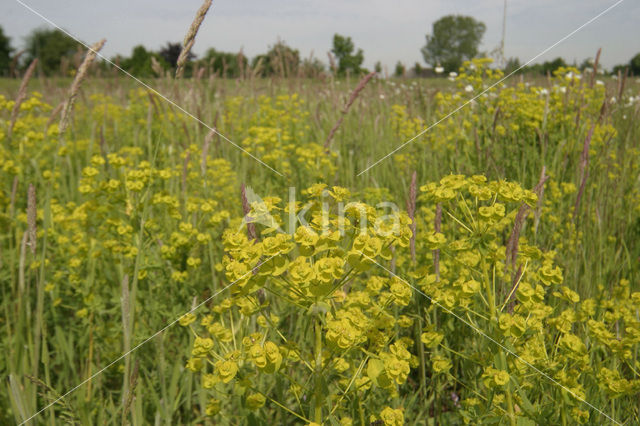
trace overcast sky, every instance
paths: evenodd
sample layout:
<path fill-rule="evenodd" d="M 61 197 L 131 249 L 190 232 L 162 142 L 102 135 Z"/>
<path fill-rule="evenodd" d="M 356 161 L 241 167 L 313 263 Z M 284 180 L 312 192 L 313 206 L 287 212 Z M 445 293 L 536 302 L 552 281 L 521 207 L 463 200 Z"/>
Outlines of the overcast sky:
<path fill-rule="evenodd" d="M 417 61 L 424 63 L 419 49 L 425 44 L 425 35 L 431 32 L 433 22 L 447 14 L 471 15 L 488 26 L 480 49 L 488 52 L 496 48 L 501 38 L 504 1 L 500 0 L 215 0 L 199 32 L 193 51 L 201 55 L 208 47 L 235 52 L 241 48 L 250 57 L 265 51 L 280 38 L 299 51 L 305 58 L 312 53 L 325 62 L 334 32 L 351 36 L 357 47 L 362 48 L 365 54 L 365 66 L 371 67 L 379 60 L 391 70 L 398 60 L 411 67 Z M 201 0 L 21 0 L 80 39 L 90 43 L 104 37 L 108 40 L 102 52 L 109 57 L 118 53 L 128 55 L 135 44 L 142 44 L 151 49 L 158 49 L 168 41 L 181 41 L 200 5 Z M 508 0 L 505 53 L 506 57 L 518 57 L 523 64 L 603 11 L 618 0 Z M 610 11 L 535 61 L 540 62 L 560 56 L 571 62 L 594 56 L 599 47 L 603 48 L 601 60 L 607 69 L 618 63 L 627 63 L 631 57 L 640 51 L 640 0 L 625 0 Z M 24 38 L 33 28 L 49 25 L 15 0 L 0 0 L 0 24 L 18 49 L 23 45 Z"/>

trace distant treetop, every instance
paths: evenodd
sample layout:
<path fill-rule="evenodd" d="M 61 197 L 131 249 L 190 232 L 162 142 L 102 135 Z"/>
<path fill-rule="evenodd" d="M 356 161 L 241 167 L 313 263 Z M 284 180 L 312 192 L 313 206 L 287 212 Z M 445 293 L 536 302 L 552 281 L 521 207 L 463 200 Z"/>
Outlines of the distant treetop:
<path fill-rule="evenodd" d="M 465 60 L 469 60 L 478 55 L 478 48 L 486 29 L 485 24 L 469 16 L 449 15 L 441 18 L 433 24 L 432 34 L 426 36 L 427 43 L 422 49 L 422 53 L 425 61 L 433 67 L 440 65 L 448 72 L 453 71 L 457 71 Z"/>

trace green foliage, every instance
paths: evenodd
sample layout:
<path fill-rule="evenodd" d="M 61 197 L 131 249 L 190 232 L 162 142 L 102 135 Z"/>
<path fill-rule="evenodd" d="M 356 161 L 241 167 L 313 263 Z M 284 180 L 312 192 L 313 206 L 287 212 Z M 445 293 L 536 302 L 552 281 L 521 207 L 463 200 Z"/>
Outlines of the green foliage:
<path fill-rule="evenodd" d="M 446 72 L 455 71 L 461 66 L 463 61 L 471 59 L 477 56 L 479 46 L 486 29 L 485 24 L 469 16 L 453 15 L 448 15 L 437 20 L 433 25 L 432 34 L 426 36 L 427 44 L 422 48 L 422 52 L 425 62 L 434 66 L 440 65 L 444 67 Z"/>
<path fill-rule="evenodd" d="M 206 52 L 200 62 L 204 66 L 209 67 L 211 72 L 215 73 L 224 78 L 236 78 L 240 77 L 242 72 L 247 66 L 247 60 L 245 56 L 240 53 L 221 52 L 214 49 L 215 48 L 209 48 Z"/>
<path fill-rule="evenodd" d="M 232 81 L 217 78 L 189 81 L 157 80 L 158 91 L 177 95 L 236 144 L 285 176 L 277 175 L 152 94 L 127 79 L 87 79 L 74 109 L 73 124 L 61 134 L 51 112 L 60 102 L 59 80 L 48 80 L 42 93 L 29 91 L 10 135 L 15 80 L 0 96 L 0 353 L 0 376 L 10 378 L 0 389 L 0 424 L 16 424 L 61 396 L 65 396 L 33 420 L 37 424 L 153 424 L 255 424 L 394 425 L 412 422 L 428 424 L 605 424 L 608 416 L 627 425 L 639 422 L 640 276 L 640 172 L 638 84 L 631 78 L 615 103 L 610 101 L 616 83 L 606 79 L 591 86 L 576 68 L 558 68 L 551 77 L 499 83 L 466 107 L 470 96 L 504 77 L 486 58 L 464 63 L 456 80 L 372 81 L 345 116 L 339 107 L 349 94 L 344 82 L 267 79 Z M 358 178 L 357 173 L 456 108 L 456 116 L 443 121 Z M 344 121 L 329 152 L 321 143 L 338 118 Z M 243 200 L 238 189 L 242 181 L 264 200 Z M 29 214 L 27 185 L 36 187 L 36 210 Z M 397 218 L 398 232 L 386 233 L 385 218 Z M 125 360 L 110 364 L 129 348 L 136 348 Z M 381 201 L 393 201 L 399 210 L 382 208 Z M 35 246 L 30 242 L 32 220 L 35 224 Z M 548 179 L 537 186 L 543 166 Z"/>
<path fill-rule="evenodd" d="M 62 59 L 70 60 L 79 49 L 78 43 L 59 29 L 34 29 L 28 36 L 26 40 L 26 62 L 29 63 L 34 59 L 38 57 L 39 61 L 38 68 L 43 71 L 45 75 L 52 75 L 60 72 Z"/>
<path fill-rule="evenodd" d="M 152 57 L 154 57 L 160 62 L 166 63 L 162 57 L 158 54 L 148 50 L 142 45 L 138 45 L 133 48 L 131 56 L 124 58 L 117 58 L 115 62 L 120 62 L 120 66 L 134 76 L 143 78 L 152 77 L 155 75 L 152 67 Z"/>
<path fill-rule="evenodd" d="M 565 68 L 568 66 L 562 57 L 558 57 L 550 61 L 546 61 L 541 64 L 537 64 L 526 67 L 526 71 L 531 72 L 538 73 L 542 75 L 551 75 L 557 70 L 561 68 Z"/>
<path fill-rule="evenodd" d="M 178 42 L 173 43 L 168 41 L 165 46 L 161 48 L 158 52 L 159 56 L 163 58 L 166 63 L 173 69 L 175 69 L 179 57 L 182 50 L 182 44 Z M 191 52 L 189 52 L 188 61 L 195 59 L 195 55 Z"/>
<path fill-rule="evenodd" d="M 504 72 L 507 75 L 520 68 L 521 66 L 519 59 L 519 58 L 515 57 L 513 58 L 509 58 L 506 63 Z"/>
<path fill-rule="evenodd" d="M 402 62 L 398 61 L 396 64 L 394 72 L 394 75 L 397 77 L 401 77 L 405 76 L 406 71 L 406 67 L 405 66 Z"/>
<path fill-rule="evenodd" d="M 362 72 L 361 66 L 364 60 L 364 57 L 362 49 L 358 49 L 356 53 L 354 53 L 355 47 L 351 37 L 345 37 L 338 34 L 335 34 L 333 38 L 333 43 L 332 52 L 338 60 L 338 75 L 344 75 L 348 72 L 354 74 Z"/>
<path fill-rule="evenodd" d="M 421 64 L 418 62 L 417 62 L 414 64 L 413 71 L 416 77 L 417 76 L 421 76 L 423 72 L 423 68 Z"/>
<path fill-rule="evenodd" d="M 3 31 L 2 27 L 0 27 L 0 76 L 6 76 L 9 71 L 11 60 L 11 56 L 14 49 L 11 46 L 11 42 L 10 38 L 5 35 Z"/>
<path fill-rule="evenodd" d="M 640 53 L 638 53 L 630 60 L 629 64 L 630 72 L 635 76 L 640 76 Z"/>

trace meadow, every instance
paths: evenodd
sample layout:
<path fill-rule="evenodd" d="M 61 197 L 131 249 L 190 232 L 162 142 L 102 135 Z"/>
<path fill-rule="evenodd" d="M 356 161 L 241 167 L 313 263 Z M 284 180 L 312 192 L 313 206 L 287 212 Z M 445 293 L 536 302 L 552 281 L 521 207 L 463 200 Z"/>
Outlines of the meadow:
<path fill-rule="evenodd" d="M 257 78 L 223 79 L 213 75 L 146 80 L 156 93 L 117 73 L 87 78 L 77 95 L 74 108 L 61 122 L 72 79 L 33 77 L 22 92 L 19 80 L 0 80 L 0 377 L 0 424 L 321 424 L 325 425 L 544 424 L 640 424 L 640 82 L 563 68 L 544 79 L 518 75 L 507 78 L 486 59 L 467 61 L 456 78 L 404 79 L 373 77 L 352 97 L 360 78 Z"/>

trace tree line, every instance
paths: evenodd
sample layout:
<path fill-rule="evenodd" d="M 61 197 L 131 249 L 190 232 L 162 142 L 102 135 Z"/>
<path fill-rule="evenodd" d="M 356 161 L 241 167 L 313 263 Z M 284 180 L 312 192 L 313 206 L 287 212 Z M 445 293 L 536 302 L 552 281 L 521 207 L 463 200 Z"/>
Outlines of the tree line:
<path fill-rule="evenodd" d="M 357 49 L 351 37 L 335 34 L 332 40 L 332 47 L 328 54 L 328 69 L 320 59 L 312 56 L 303 59 L 299 51 L 280 40 L 268 48 L 267 52 L 249 58 L 242 52 L 226 52 L 210 48 L 199 58 L 191 53 L 186 71 L 187 77 L 205 73 L 225 78 L 280 76 L 286 78 L 298 76 L 317 77 L 330 73 L 341 76 L 349 74 L 355 75 L 370 72 L 363 67 L 364 53 L 362 49 Z M 485 24 L 469 16 L 447 15 L 433 23 L 432 32 L 426 36 L 426 43 L 421 52 L 427 67 L 417 61 L 411 69 L 401 62 L 396 64 L 392 74 L 396 76 L 429 76 L 457 71 L 464 61 L 487 54 L 478 50 L 486 29 Z M 45 75 L 68 75 L 82 59 L 85 50 L 81 45 L 58 29 L 36 28 L 26 37 L 24 49 L 17 51 L 12 45 L 10 39 L 0 26 L 0 76 L 9 77 L 18 76 L 19 71 L 38 58 L 38 71 Z M 133 75 L 141 78 L 160 77 L 174 72 L 182 47 L 179 42 L 168 42 L 158 50 L 151 50 L 142 45 L 135 46 L 129 56 L 117 55 L 110 60 Z M 583 70 L 593 68 L 593 64 L 587 58 L 580 64 L 569 64 L 559 57 L 552 60 L 522 68 L 517 58 L 509 58 L 503 65 L 506 72 L 516 71 L 546 75 L 562 66 L 573 65 Z M 612 69 L 612 73 L 629 72 L 634 75 L 640 75 L 640 52 L 625 64 L 617 65 Z M 112 67 L 105 61 L 100 61 L 99 70 L 107 71 Z M 378 60 L 373 67 L 376 72 L 383 73 L 382 65 Z"/>

